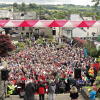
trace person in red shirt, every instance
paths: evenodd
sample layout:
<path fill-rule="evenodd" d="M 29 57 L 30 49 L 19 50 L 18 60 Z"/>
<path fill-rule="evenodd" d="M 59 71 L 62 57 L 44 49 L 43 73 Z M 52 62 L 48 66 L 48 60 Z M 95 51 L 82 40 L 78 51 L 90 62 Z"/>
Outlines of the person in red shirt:
<path fill-rule="evenodd" d="M 45 87 L 43 83 L 41 82 L 39 85 L 38 90 L 39 96 L 39 100 L 44 100 L 45 94 Z"/>

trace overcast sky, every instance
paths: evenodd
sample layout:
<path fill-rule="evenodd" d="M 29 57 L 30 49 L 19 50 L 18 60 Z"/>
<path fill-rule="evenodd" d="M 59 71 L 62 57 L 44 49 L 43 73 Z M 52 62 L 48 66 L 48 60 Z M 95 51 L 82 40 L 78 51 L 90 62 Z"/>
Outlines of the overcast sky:
<path fill-rule="evenodd" d="M 70 4 L 83 5 L 91 5 L 92 4 L 91 1 L 93 0 L 0 0 L 0 3 L 12 3 L 16 2 L 19 3 L 23 2 L 27 3 L 31 3 L 44 4 Z"/>

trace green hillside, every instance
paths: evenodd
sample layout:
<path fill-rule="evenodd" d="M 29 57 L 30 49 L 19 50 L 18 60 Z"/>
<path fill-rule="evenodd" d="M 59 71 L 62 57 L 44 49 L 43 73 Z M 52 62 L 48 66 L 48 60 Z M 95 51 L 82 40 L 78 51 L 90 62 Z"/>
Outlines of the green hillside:
<path fill-rule="evenodd" d="M 90 17 L 94 16 L 98 19 L 96 20 L 100 20 L 100 8 L 99 6 L 96 10 L 93 6 L 87 5 L 88 6 L 75 5 L 71 4 L 57 5 L 38 5 L 33 3 L 29 4 L 25 4 L 25 3 L 20 4 L 14 3 L 15 4 L 10 5 L 12 4 L 0 4 L 0 9 L 9 9 L 9 10 L 13 7 L 14 12 L 28 12 L 35 11 L 37 14 L 38 15 L 40 16 L 40 19 L 68 19 L 69 15 L 72 14 L 81 14 L 83 16 Z"/>

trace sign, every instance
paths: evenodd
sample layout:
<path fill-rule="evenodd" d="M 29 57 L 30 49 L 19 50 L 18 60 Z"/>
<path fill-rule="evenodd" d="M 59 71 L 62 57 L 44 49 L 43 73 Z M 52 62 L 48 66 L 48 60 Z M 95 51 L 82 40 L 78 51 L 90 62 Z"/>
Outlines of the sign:
<path fill-rule="evenodd" d="M 97 58 L 96 61 L 99 62 L 100 62 L 100 58 Z"/>

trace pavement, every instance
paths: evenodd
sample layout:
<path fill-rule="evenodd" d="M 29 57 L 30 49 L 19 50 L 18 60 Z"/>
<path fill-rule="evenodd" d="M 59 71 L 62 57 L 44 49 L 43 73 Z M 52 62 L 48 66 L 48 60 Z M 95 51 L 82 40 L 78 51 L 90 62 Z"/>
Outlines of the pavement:
<path fill-rule="evenodd" d="M 69 96 L 69 93 L 65 94 L 55 94 L 55 100 L 71 100 Z M 23 100 L 23 98 L 19 98 L 19 96 L 17 95 L 11 95 L 10 97 L 5 99 L 6 100 Z M 85 100 L 80 93 L 78 100 Z M 35 100 L 39 100 L 39 96 L 37 95 L 35 95 Z M 45 95 L 45 100 L 48 100 L 48 95 Z"/>

